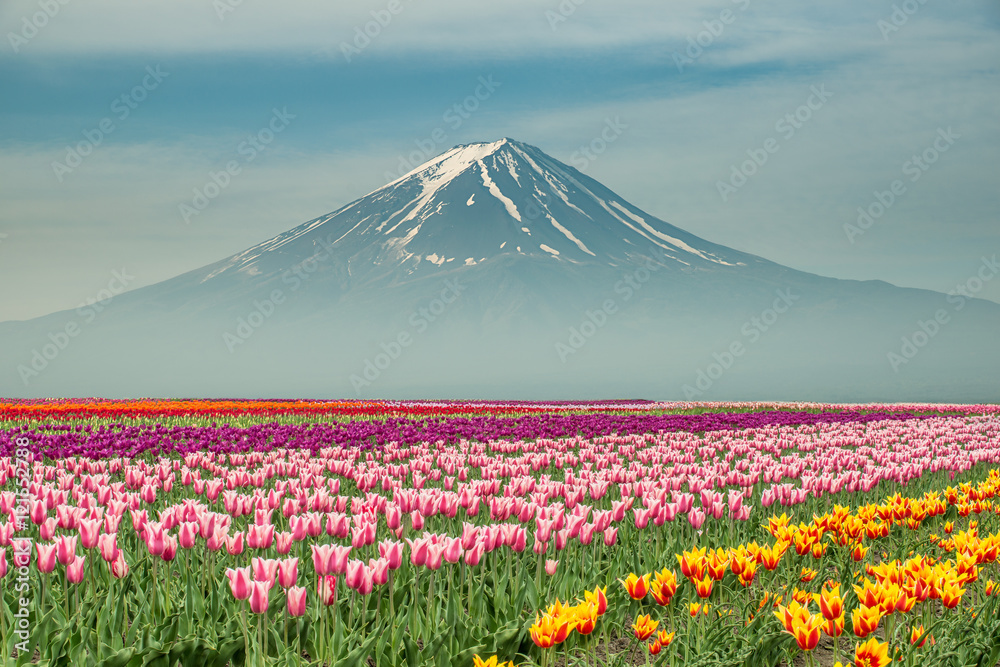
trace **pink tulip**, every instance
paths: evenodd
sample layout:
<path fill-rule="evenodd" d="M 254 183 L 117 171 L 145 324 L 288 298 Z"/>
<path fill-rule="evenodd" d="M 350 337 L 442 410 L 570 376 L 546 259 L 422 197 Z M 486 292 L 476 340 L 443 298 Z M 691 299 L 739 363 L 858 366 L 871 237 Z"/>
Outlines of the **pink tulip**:
<path fill-rule="evenodd" d="M 307 593 L 306 588 L 294 586 L 287 590 L 287 610 L 289 615 L 293 617 L 299 617 L 304 615 L 306 611 Z"/>
<path fill-rule="evenodd" d="M 226 544 L 227 552 L 231 555 L 240 555 L 244 550 L 244 544 L 243 533 L 242 531 L 226 538 Z"/>
<path fill-rule="evenodd" d="M 369 560 L 368 567 L 372 580 L 375 585 L 385 585 L 388 581 L 389 571 L 389 563 L 387 559 L 383 558 Z"/>
<path fill-rule="evenodd" d="M 50 544 L 36 543 L 37 557 L 37 563 L 39 571 L 43 573 L 49 573 L 54 570 L 57 558 L 56 550 L 57 544 Z"/>
<path fill-rule="evenodd" d="M 84 571 L 85 557 L 81 556 L 75 556 L 73 560 L 67 565 L 66 575 L 69 582 L 75 584 L 81 583 L 84 577 Z"/>
<path fill-rule="evenodd" d="M 413 530 L 419 530 L 423 529 L 424 525 L 424 516 L 420 512 L 416 510 L 410 513 L 411 522 L 411 526 Z"/>
<path fill-rule="evenodd" d="M 198 523 L 194 522 L 185 522 L 180 524 L 178 535 L 179 546 L 184 549 L 190 549 L 194 547 L 200 534 L 200 528 Z"/>
<path fill-rule="evenodd" d="M 275 548 L 278 554 L 285 555 L 289 553 L 293 545 L 293 536 L 291 532 L 280 532 L 275 534 Z"/>
<path fill-rule="evenodd" d="M 251 583 L 251 589 L 249 598 L 250 602 L 250 608 L 253 613 L 260 614 L 266 613 L 269 605 L 269 597 L 270 583 L 263 581 L 255 581 Z"/>
<path fill-rule="evenodd" d="M 82 547 L 86 549 L 91 549 L 97 546 L 101 523 L 97 520 L 81 519 L 79 522 L 80 542 Z"/>
<path fill-rule="evenodd" d="M 330 561 L 330 573 L 339 574 L 345 574 L 347 570 L 347 566 L 348 560 L 352 547 L 348 546 L 332 545 L 333 554 Z"/>
<path fill-rule="evenodd" d="M 119 551 L 116 540 L 116 535 L 112 534 L 103 534 L 99 536 L 98 546 L 102 557 L 108 563 L 113 562 L 116 558 Z"/>
<path fill-rule="evenodd" d="M 53 517 L 49 517 L 42 522 L 39 526 L 39 538 L 47 541 L 53 539 L 57 528 L 57 520 Z"/>
<path fill-rule="evenodd" d="M 168 535 L 164 535 L 164 539 L 163 550 L 160 554 L 161 559 L 166 562 L 170 562 L 175 559 L 178 547 L 178 538 Z"/>
<path fill-rule="evenodd" d="M 291 588 L 299 578 L 299 558 L 288 558 L 278 562 L 278 582 L 282 588 Z"/>
<path fill-rule="evenodd" d="M 463 552 L 462 546 L 460 538 L 447 538 L 445 543 L 443 555 L 445 561 L 453 564 L 457 563 L 461 560 Z"/>
<path fill-rule="evenodd" d="M 280 564 L 279 560 L 254 557 L 251 562 L 252 570 L 255 581 L 267 582 L 269 586 L 273 586 Z"/>
<path fill-rule="evenodd" d="M 345 579 L 345 583 L 349 588 L 357 590 L 360 587 L 365 575 L 366 570 L 365 565 L 362 561 L 352 559 L 347 562 L 347 569 Z"/>
<path fill-rule="evenodd" d="M 314 570 L 318 575 L 332 574 L 334 570 L 332 562 L 334 556 L 333 545 L 316 545 L 311 545 Z"/>
<path fill-rule="evenodd" d="M 6 558 L 6 548 L 0 548 L 0 579 L 2 579 L 6 574 L 8 570 L 8 564 Z"/>
<path fill-rule="evenodd" d="M 401 567 L 403 555 L 402 551 L 403 543 L 396 541 L 384 541 L 379 543 L 378 548 L 380 556 L 386 560 L 390 570 L 395 570 Z"/>
<path fill-rule="evenodd" d="M 145 524 L 143 531 L 143 538 L 146 544 L 148 550 L 151 555 L 159 555 L 163 553 L 165 538 L 164 533 L 164 529 L 161 523 L 149 521 Z"/>
<path fill-rule="evenodd" d="M 604 544 L 607 546 L 612 546 L 617 542 L 618 527 L 605 529 L 603 533 Z"/>
<path fill-rule="evenodd" d="M 547 559 L 544 566 L 547 576 L 553 576 L 556 572 L 559 561 L 557 560 Z"/>
<path fill-rule="evenodd" d="M 226 546 L 227 538 L 227 529 L 221 526 L 216 526 L 215 530 L 208 538 L 206 542 L 206 548 L 211 551 L 218 551 Z"/>
<path fill-rule="evenodd" d="M 479 540 L 472 548 L 465 551 L 465 561 L 467 565 L 472 566 L 478 565 L 481 559 L 485 549 L 485 544 Z"/>
<path fill-rule="evenodd" d="M 420 538 L 413 540 L 406 538 L 406 542 L 410 545 L 410 557 L 411 563 L 415 566 L 421 566 L 425 564 L 428 556 L 428 544 L 426 539 Z"/>
<path fill-rule="evenodd" d="M 444 546 L 440 544 L 427 544 L 427 554 L 425 566 L 432 570 L 437 570 L 441 568 L 444 552 Z"/>
<path fill-rule="evenodd" d="M 249 567 L 235 569 L 227 568 L 226 575 L 229 580 L 231 590 L 235 598 L 239 600 L 244 600 L 248 599 L 250 595 L 251 577 Z"/>
<path fill-rule="evenodd" d="M 61 535 L 56 538 L 56 552 L 58 561 L 63 565 L 68 565 L 73 562 L 76 555 L 77 536 L 71 536 Z"/>

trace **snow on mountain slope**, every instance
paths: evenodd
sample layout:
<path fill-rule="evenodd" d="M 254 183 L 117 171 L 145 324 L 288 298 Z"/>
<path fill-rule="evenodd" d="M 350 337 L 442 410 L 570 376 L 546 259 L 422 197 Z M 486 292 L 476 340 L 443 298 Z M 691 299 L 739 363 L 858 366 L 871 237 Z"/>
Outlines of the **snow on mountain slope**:
<path fill-rule="evenodd" d="M 399 280 L 457 266 L 474 266 L 488 260 L 508 255 L 566 264 L 597 264 L 619 268 L 653 256 L 681 267 L 731 267 L 756 263 L 758 258 L 712 244 L 645 213 L 593 179 L 532 146 L 508 139 L 457 146 L 371 193 L 330 214 L 305 223 L 213 266 L 203 281 L 234 272 L 265 274 L 287 267 L 290 258 L 300 258 L 332 246 L 352 277 L 378 266 L 379 272 L 393 271 Z"/>

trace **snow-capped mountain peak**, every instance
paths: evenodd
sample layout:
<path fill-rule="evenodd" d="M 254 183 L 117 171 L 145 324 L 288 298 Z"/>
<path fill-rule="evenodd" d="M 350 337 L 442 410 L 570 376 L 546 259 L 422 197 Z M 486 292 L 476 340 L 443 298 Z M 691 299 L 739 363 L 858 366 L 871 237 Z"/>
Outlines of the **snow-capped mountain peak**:
<path fill-rule="evenodd" d="M 211 276 L 230 271 L 267 273 L 274 251 L 283 256 L 272 268 L 287 264 L 286 254 L 302 257 L 321 247 L 334 245 L 353 276 L 377 266 L 379 273 L 396 272 L 403 278 L 460 266 L 474 266 L 504 256 L 521 256 L 547 262 L 620 266 L 652 258 L 684 268 L 734 266 L 751 261 L 749 256 L 710 243 L 647 214 L 591 178 L 530 145 L 507 138 L 496 141 L 458 145 L 386 185 L 328 215 L 309 222 L 235 256 Z"/>

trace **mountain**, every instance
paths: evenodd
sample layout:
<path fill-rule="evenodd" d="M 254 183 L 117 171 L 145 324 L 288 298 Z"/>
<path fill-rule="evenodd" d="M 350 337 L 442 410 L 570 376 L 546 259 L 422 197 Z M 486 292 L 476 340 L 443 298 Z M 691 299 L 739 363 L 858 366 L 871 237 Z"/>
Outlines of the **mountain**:
<path fill-rule="evenodd" d="M 5 352 L 0 365 L 0 395 L 90 395 L 588 398 L 617 396 L 696 399 L 929 400 L 1000 400 L 999 359 L 990 336 L 1000 326 L 1000 304 L 874 282 L 842 281 L 804 273 L 699 238 L 638 209 L 600 183 L 528 144 L 505 140 L 457 146 L 364 197 L 215 264 L 116 297 L 99 313 L 85 308 L 27 321 L 0 323 Z M 78 335 L 59 333 L 75 322 Z"/>

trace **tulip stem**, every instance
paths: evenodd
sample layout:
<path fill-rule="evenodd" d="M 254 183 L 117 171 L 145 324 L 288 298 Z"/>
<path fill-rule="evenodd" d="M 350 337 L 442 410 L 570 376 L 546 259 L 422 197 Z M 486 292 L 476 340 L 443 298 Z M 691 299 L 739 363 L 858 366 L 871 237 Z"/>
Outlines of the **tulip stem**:
<path fill-rule="evenodd" d="M 249 651 L 249 634 L 247 612 L 247 608 L 245 604 L 242 605 L 242 622 L 244 638 L 245 660 L 248 664 L 250 660 Z"/>
<path fill-rule="evenodd" d="M 434 594 L 435 572 L 432 570 L 430 574 L 430 579 L 427 604 L 427 612 L 426 617 L 427 621 L 428 635 L 425 640 L 429 641 L 431 637 L 431 631 L 437 628 L 432 623 L 432 617 Z"/>

